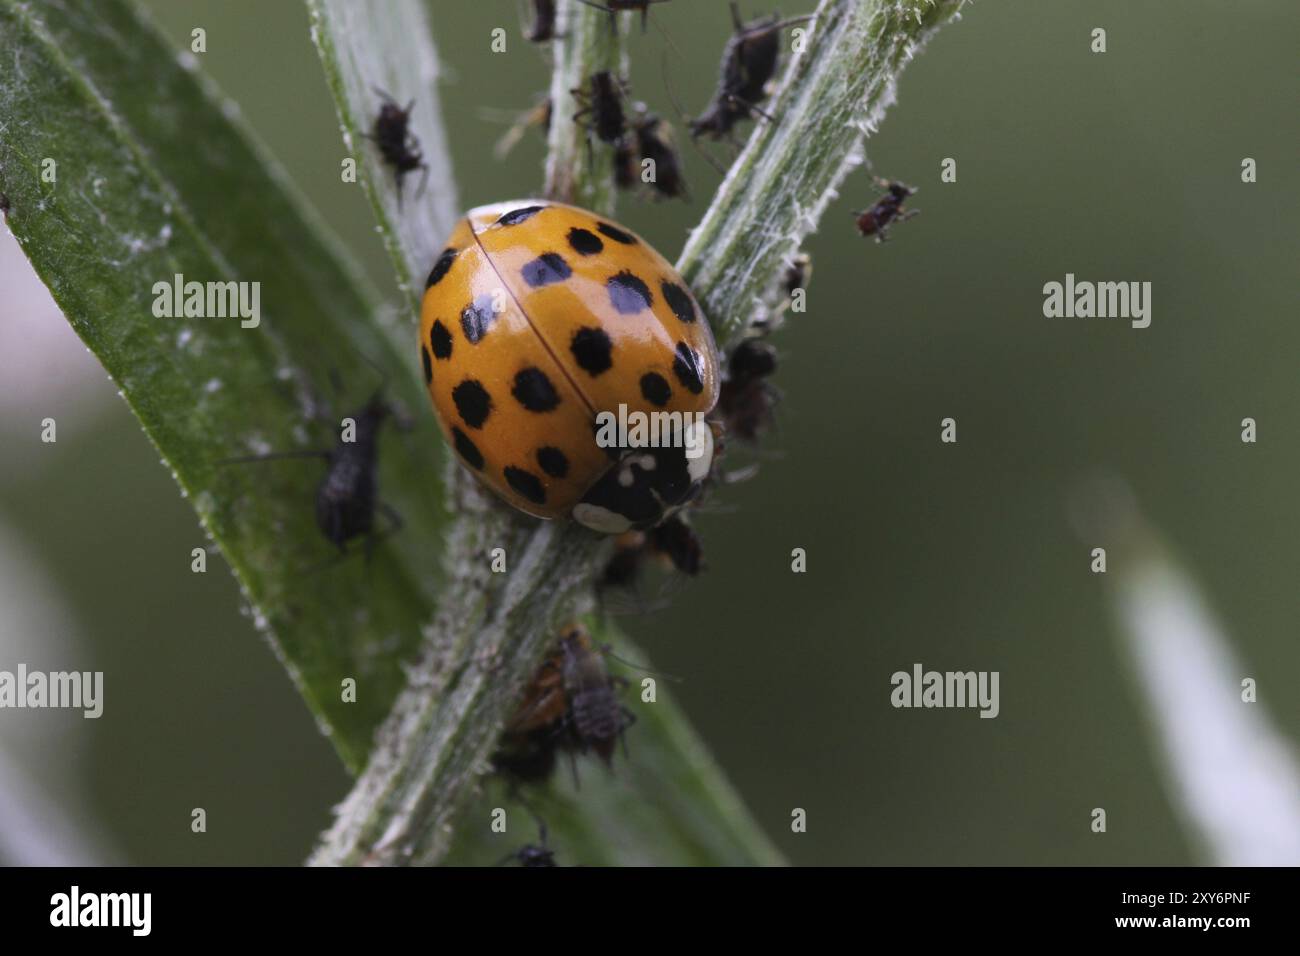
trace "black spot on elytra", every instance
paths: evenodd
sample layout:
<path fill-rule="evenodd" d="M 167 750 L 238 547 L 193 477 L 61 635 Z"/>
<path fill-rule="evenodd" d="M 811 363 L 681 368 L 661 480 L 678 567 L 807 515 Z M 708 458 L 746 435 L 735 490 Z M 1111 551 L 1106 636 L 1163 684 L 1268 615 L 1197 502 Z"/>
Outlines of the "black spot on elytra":
<path fill-rule="evenodd" d="M 430 330 L 430 347 L 434 356 L 440 360 L 447 360 L 452 355 L 453 342 L 450 332 L 440 320 L 435 320 Z"/>
<path fill-rule="evenodd" d="M 561 255 L 553 252 L 547 252 L 524 265 L 521 270 L 521 274 L 525 282 L 532 288 L 537 288 L 563 281 L 571 276 L 572 271 Z"/>
<path fill-rule="evenodd" d="M 454 447 L 461 457 L 472 467 L 477 470 L 481 470 L 484 465 L 484 458 L 481 452 L 472 440 L 462 431 L 457 427 L 453 426 L 452 431 Z"/>
<path fill-rule="evenodd" d="M 549 378 L 537 367 L 527 367 L 518 373 L 515 377 L 512 393 L 522 406 L 530 411 L 539 413 L 551 411 L 559 405 L 560 398 Z"/>
<path fill-rule="evenodd" d="M 432 383 L 432 361 L 428 349 L 422 343 L 421 348 L 421 352 L 423 371 L 426 384 Z"/>
<path fill-rule="evenodd" d="M 652 294 L 645 282 L 629 271 L 624 270 L 610 277 L 606 284 L 611 303 L 617 312 L 624 315 L 636 314 L 650 307 L 652 300 Z"/>
<path fill-rule="evenodd" d="M 450 269 L 457 254 L 457 250 L 453 248 L 446 248 L 436 261 L 426 281 L 426 290 L 436 284 L 444 278 Z"/>
<path fill-rule="evenodd" d="M 646 400 L 659 407 L 665 406 L 671 397 L 671 389 L 668 382 L 658 373 L 651 372 L 642 376 L 640 383 L 641 391 Z"/>
<path fill-rule="evenodd" d="M 537 451 L 537 459 L 540 466 L 546 474 L 557 479 L 563 478 L 567 475 L 569 464 L 567 458 L 560 449 L 549 446 L 544 446 Z"/>
<path fill-rule="evenodd" d="M 504 475 L 509 485 L 519 494 L 525 498 L 537 504 L 544 504 L 546 499 L 545 490 L 539 478 L 527 470 L 508 465 L 504 470 Z"/>
<path fill-rule="evenodd" d="M 685 288 L 678 284 L 663 279 L 661 283 L 661 290 L 665 300 L 678 319 L 685 323 L 694 323 L 696 319 L 696 311 L 691 297 Z"/>
<path fill-rule="evenodd" d="M 462 419 L 469 427 L 477 429 L 482 427 L 492 409 L 491 397 L 481 383 L 473 379 L 465 379 L 452 390 L 452 398 Z"/>
<path fill-rule="evenodd" d="M 673 366 L 673 371 L 680 383 L 694 394 L 698 394 L 702 392 L 704 385 L 700 368 L 700 358 L 698 354 L 683 342 L 679 342 L 676 348 L 676 353 Z"/>
<path fill-rule="evenodd" d="M 510 211 L 501 216 L 497 221 L 498 225 L 512 226 L 528 220 L 546 207 L 541 205 L 535 205 L 520 208 Z"/>
<path fill-rule="evenodd" d="M 612 368 L 612 343 L 607 333 L 602 329 L 595 327 L 582 327 L 575 332 L 569 349 L 580 367 L 594 377 Z"/>
<path fill-rule="evenodd" d="M 495 321 L 497 317 L 493 295 L 485 294 L 477 297 L 461 311 L 461 324 L 463 332 L 470 343 L 476 345 L 483 337 Z"/>
<path fill-rule="evenodd" d="M 605 246 L 599 237 L 587 230 L 575 227 L 570 230 L 567 237 L 570 246 L 581 255 L 586 256 L 600 253 Z"/>
<path fill-rule="evenodd" d="M 637 243 L 635 237 L 611 224 L 606 222 L 598 222 L 597 227 L 598 231 L 607 237 L 621 244 L 629 245 Z"/>

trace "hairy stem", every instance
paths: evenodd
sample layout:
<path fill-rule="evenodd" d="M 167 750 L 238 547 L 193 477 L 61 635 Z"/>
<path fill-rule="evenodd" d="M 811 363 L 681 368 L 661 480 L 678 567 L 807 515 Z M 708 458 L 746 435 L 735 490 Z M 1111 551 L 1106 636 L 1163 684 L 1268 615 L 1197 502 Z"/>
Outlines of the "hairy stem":
<path fill-rule="evenodd" d="M 712 321 L 720 346 L 733 345 L 757 310 L 762 310 L 773 279 L 817 225 L 844 177 L 862 162 L 863 139 L 875 130 L 895 98 L 897 78 L 928 38 L 958 11 L 966 0 L 821 0 L 804 50 L 791 59 L 778 93 L 765 108 L 776 121 L 759 123 L 731 169 L 698 227 L 691 234 L 677 264 Z"/>
<path fill-rule="evenodd" d="M 426 650 L 377 739 L 370 763 L 311 862 L 319 864 L 437 863 L 449 849 L 452 822 L 468 801 L 511 708 L 560 625 L 587 607 L 602 540 L 574 526 L 539 524 L 505 511 L 457 471 L 450 480 L 458 513 L 446 550 L 448 591 L 427 637 Z M 822 0 L 806 49 L 793 58 L 770 107 L 778 121 L 759 125 L 688 244 L 679 263 L 723 340 L 734 339 L 763 298 L 782 263 L 814 229 L 841 179 L 859 161 L 862 140 L 892 100 L 897 75 L 930 33 L 959 9 L 960 1 Z M 661 722 L 636 760 L 670 768 L 661 781 L 634 770 L 634 785 L 646 787 L 639 806 L 610 799 L 603 807 L 621 806 L 643 840 L 633 861 L 653 859 L 654 822 L 666 843 L 684 848 L 678 859 L 771 863 L 779 860 L 681 721 Z M 606 16 L 570 2 L 552 86 L 555 107 L 547 172 L 547 195 L 609 209 L 608 162 L 587 163 L 585 134 L 572 123 L 569 91 L 594 70 L 621 61 Z M 561 825 L 580 835 L 595 794 L 584 788 L 581 813 L 557 812 Z M 491 574 L 489 551 L 503 547 L 511 566 L 508 574 Z M 676 815 L 667 825 L 658 801 Z"/>

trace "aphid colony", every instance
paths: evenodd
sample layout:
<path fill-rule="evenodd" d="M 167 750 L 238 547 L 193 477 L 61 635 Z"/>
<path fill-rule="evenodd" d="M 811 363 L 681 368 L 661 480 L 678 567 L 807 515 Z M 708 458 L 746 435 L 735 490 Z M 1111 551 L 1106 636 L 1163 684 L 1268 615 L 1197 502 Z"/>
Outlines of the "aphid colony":
<path fill-rule="evenodd" d="M 703 566 L 703 552 L 687 516 L 711 483 L 731 478 L 716 467 L 725 443 L 755 444 L 772 425 L 779 393 L 771 383 L 778 355 L 766 338 L 805 290 L 812 265 L 799 253 L 772 282 L 767 307 L 749 319 L 745 335 L 722 361 L 708 320 L 685 281 L 659 253 L 630 230 L 601 215 L 546 199 L 524 199 L 475 208 L 462 217 L 431 266 L 422 303 L 419 351 L 424 381 L 445 439 L 466 469 L 510 506 L 540 518 L 573 520 L 611 538 L 611 556 L 597 584 L 598 594 L 634 586 L 646 566 L 693 577 Z M 609 673 L 604 655 L 581 626 L 566 627 L 524 691 L 492 761 L 499 772 L 518 784 L 549 778 L 562 751 L 575 758 L 592 753 L 608 766 L 634 717 L 618 697 L 625 682 Z M 670 124 L 627 95 L 627 83 L 610 71 L 597 71 L 572 95 L 578 106 L 573 116 L 592 140 L 612 148 L 614 181 L 625 190 L 647 184 L 655 198 L 686 198 L 687 191 Z M 377 511 L 398 528 L 399 518 L 378 500 L 376 434 L 393 409 L 377 394 L 355 414 L 356 437 L 331 449 L 244 458 L 319 457 L 329 466 L 317 492 L 317 522 L 325 538 L 342 550 L 357 536 L 375 544 Z M 723 49 L 716 91 L 701 114 L 688 122 L 690 135 L 735 143 L 734 129 L 743 120 L 777 121 L 763 109 L 780 61 L 782 30 L 813 18 L 782 19 L 775 15 L 745 23 L 732 2 L 733 31 Z M 400 202 L 404 177 L 416 169 L 429 173 L 410 123 L 413 101 L 404 108 L 383 92 L 369 137 L 394 173 Z M 675 444 L 650 447 L 602 444 L 593 422 L 614 409 L 679 417 Z M 883 242 L 890 226 L 915 214 L 904 205 L 915 190 L 900 183 L 879 181 L 886 192 L 856 216 L 858 230 Z M 527 37 L 539 43 L 560 39 L 556 0 L 536 0 Z M 549 129 L 555 104 L 543 98 L 498 143 L 498 154 L 507 151 L 531 125 Z M 540 820 L 541 844 L 525 846 L 507 858 L 526 866 L 554 866 Z M 640 11 L 643 25 L 654 0 L 581 0 L 611 13 Z"/>

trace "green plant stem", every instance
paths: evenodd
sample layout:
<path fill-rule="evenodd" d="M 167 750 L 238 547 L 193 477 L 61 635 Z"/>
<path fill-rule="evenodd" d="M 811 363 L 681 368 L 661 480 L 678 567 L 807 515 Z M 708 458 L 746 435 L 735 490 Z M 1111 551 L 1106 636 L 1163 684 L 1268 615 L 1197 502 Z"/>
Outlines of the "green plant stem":
<path fill-rule="evenodd" d="M 765 309 L 774 278 L 818 225 L 840 182 L 862 162 L 865 136 L 877 128 L 895 97 L 899 75 L 932 34 L 964 5 L 964 0 L 821 0 L 806 51 L 791 59 L 778 93 L 765 108 L 776 120 L 758 124 L 697 228 L 693 230 L 677 264 L 709 316 L 721 347 L 736 343 L 755 313 Z"/>
<path fill-rule="evenodd" d="M 580 95 L 589 92 L 591 75 L 599 71 L 609 71 L 617 77 L 626 78 L 628 65 L 625 43 L 620 40 L 625 35 L 627 16 L 618 16 L 619 30 L 617 36 L 611 31 L 609 14 L 576 3 L 560 3 L 562 36 L 552 43 L 555 57 L 549 94 L 552 109 L 545 174 L 545 193 L 548 198 L 612 214 L 616 200 L 612 161 L 613 147 L 589 136 L 585 123 L 574 117 L 586 105 Z"/>
<path fill-rule="evenodd" d="M 450 591 L 430 632 L 428 650 L 377 739 L 371 761 L 311 861 L 316 864 L 437 863 L 451 847 L 451 825 L 466 804 L 508 715 L 559 626 L 587 608 L 602 541 L 575 526 L 539 525 L 505 511 L 459 473 L 453 477 L 458 514 L 446 554 Z M 855 164 L 865 131 L 881 118 L 900 70 L 926 37 L 960 6 L 960 2 L 896 3 L 879 0 L 823 0 L 808 48 L 791 62 L 772 108 L 780 121 L 759 126 L 688 245 L 681 263 L 723 341 L 738 332 L 767 291 L 782 262 L 815 227 L 837 184 Z M 678 861 L 772 862 L 779 859 L 740 805 L 689 734 L 667 725 L 648 738 L 677 756 L 678 776 L 694 780 L 674 803 L 665 783 L 659 791 L 682 821 L 663 829 L 664 839 L 686 848 Z M 547 177 L 549 194 L 609 207 L 598 186 L 582 187 L 586 148 L 557 105 Z M 573 41 L 559 52 L 552 92 L 564 93 L 599 63 L 616 62 L 586 30 L 609 28 L 582 7 L 565 22 Z M 694 813 L 711 822 L 732 817 L 738 822 L 725 836 L 730 851 L 684 835 Z M 488 548 L 503 547 L 511 563 L 506 576 L 490 573 Z M 556 813 L 568 833 L 581 841 L 585 814 L 564 812 Z M 623 800 L 629 818 L 646 811 Z M 595 836 L 583 845 L 598 855 L 600 840 Z M 652 828 L 642 827 L 635 836 L 653 838 Z M 584 788 L 582 811 L 593 802 Z M 651 856 L 649 843 L 636 844 Z M 634 851 L 623 862 L 641 859 Z"/>

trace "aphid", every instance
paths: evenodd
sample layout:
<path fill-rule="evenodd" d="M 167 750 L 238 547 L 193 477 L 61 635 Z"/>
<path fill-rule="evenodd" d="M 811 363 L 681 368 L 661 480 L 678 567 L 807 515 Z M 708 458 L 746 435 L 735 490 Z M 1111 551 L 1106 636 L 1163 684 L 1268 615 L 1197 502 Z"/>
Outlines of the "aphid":
<path fill-rule="evenodd" d="M 780 53 L 780 33 L 785 28 L 812 18 L 802 17 L 783 21 L 776 15 L 747 24 L 742 22 L 737 2 L 730 4 L 735 31 L 728 40 L 722 55 L 719 82 L 713 98 L 703 114 L 689 123 L 692 138 L 704 134 L 714 139 L 734 139 L 732 132 L 737 122 L 755 115 L 768 120 L 772 118 L 758 106 L 767 97 L 767 86 L 776 72 Z"/>
<path fill-rule="evenodd" d="M 798 305 L 801 312 L 806 309 L 806 289 L 812 273 L 812 259 L 806 252 L 799 252 L 792 257 L 775 284 L 771 298 L 773 304 L 757 310 L 749 325 L 756 335 L 767 335 L 782 323 L 785 313 L 793 309 Z"/>
<path fill-rule="evenodd" d="M 575 89 L 571 92 L 582 107 L 572 118 L 605 144 L 618 144 L 627 134 L 627 120 L 623 104 L 624 84 L 608 70 L 595 72 L 589 79 L 589 90 Z"/>
<path fill-rule="evenodd" d="M 891 223 L 902 222 L 918 214 L 920 210 L 903 210 L 904 202 L 918 190 L 896 181 L 886 181 L 877 179 L 877 184 L 886 190 L 870 208 L 855 213 L 857 228 L 863 236 L 874 235 L 878 243 L 886 241 L 888 237 L 888 228 Z"/>
<path fill-rule="evenodd" d="M 810 255 L 805 252 L 800 252 L 794 256 L 784 272 L 782 279 L 782 289 L 785 294 L 787 301 L 794 296 L 797 290 L 806 289 L 812 274 L 812 261 Z"/>
<path fill-rule="evenodd" d="M 635 721 L 635 716 L 620 703 L 615 688 L 624 685 L 622 680 L 610 676 L 602 654 L 593 645 L 585 629 L 575 626 L 559 639 L 563 658 L 561 670 L 563 686 L 568 705 L 565 721 L 575 749 L 579 752 L 594 751 L 607 766 L 611 764 L 614 748 L 627 728 Z"/>
<path fill-rule="evenodd" d="M 549 133 L 552 114 L 552 100 L 548 97 L 543 97 L 534 106 L 518 115 L 514 123 L 498 141 L 494 148 L 494 157 L 499 160 L 504 159 L 529 129 L 535 127 L 540 129 L 543 136 Z"/>
<path fill-rule="evenodd" d="M 523 867 L 557 867 L 554 852 L 545 845 L 546 833 L 542 835 L 543 845 L 526 845 L 514 854 L 513 858 Z"/>
<path fill-rule="evenodd" d="M 494 770 L 517 783 L 539 783 L 549 778 L 554 771 L 560 740 L 558 735 L 561 725 L 546 727 L 520 735 L 504 735 L 500 745 L 491 758 Z"/>
<path fill-rule="evenodd" d="M 223 459 L 219 464 L 246 463 L 298 458 L 319 458 L 326 462 L 327 470 L 317 489 L 315 503 L 317 525 L 325 537 L 343 553 L 347 554 L 347 541 L 365 535 L 367 558 L 381 535 L 376 528 L 376 512 L 381 512 L 391 525 L 382 534 L 386 535 L 399 531 L 403 523 L 397 512 L 378 498 L 378 434 L 384 422 L 395 415 L 395 409 L 377 391 L 366 404 L 349 416 L 353 424 L 349 442 L 341 437 L 332 449 L 276 453 Z"/>
<path fill-rule="evenodd" d="M 689 576 L 697 576 L 703 568 L 703 550 L 700 540 L 693 530 L 680 515 L 676 515 L 649 531 L 648 536 L 652 551 L 678 571 Z"/>
<path fill-rule="evenodd" d="M 609 588 L 629 589 L 635 585 L 640 576 L 643 564 L 647 556 L 646 537 L 645 532 L 629 531 L 615 538 L 613 552 L 605 567 L 597 584 L 597 590 L 602 591 Z"/>
<path fill-rule="evenodd" d="M 557 10 L 556 5 L 556 0 L 534 0 L 534 22 L 526 38 L 532 42 L 537 43 L 548 42 L 557 38 L 556 29 Z"/>
<path fill-rule="evenodd" d="M 681 160 L 672 141 L 672 124 L 645 110 L 645 104 L 638 103 L 633 115 L 629 138 L 632 164 L 630 168 L 630 181 L 624 182 L 619 175 L 619 168 L 615 167 L 615 180 L 624 190 L 641 180 L 641 169 L 646 160 L 651 160 L 654 178 L 650 180 L 650 186 L 656 196 L 668 199 L 686 199 L 686 180 L 681 173 Z M 623 150 L 615 152 L 616 165 Z"/>
<path fill-rule="evenodd" d="M 544 822 L 538 819 L 539 839 L 539 844 L 526 844 L 518 850 L 507 855 L 498 865 L 503 865 L 512 861 L 523 867 L 558 867 L 554 851 L 549 847 L 548 832 Z"/>
<path fill-rule="evenodd" d="M 5 193 L 0 193 L 0 213 L 7 217 L 12 208 L 9 197 Z"/>
<path fill-rule="evenodd" d="M 647 532 L 630 532 L 615 539 L 613 551 L 597 582 L 597 592 L 601 595 L 605 610 L 615 614 L 623 610 L 629 592 L 636 595 L 647 568 L 657 566 L 667 574 L 695 577 L 704 569 L 702 544 L 693 529 L 680 515 L 675 515 Z M 664 603 L 673 583 L 679 583 L 683 578 L 670 577 L 664 583 L 664 589 L 649 603 L 652 608 Z M 644 600 L 633 600 L 627 611 L 643 613 L 648 609 Z"/>
<path fill-rule="evenodd" d="M 637 143 L 634 137 L 628 136 L 616 144 L 613 155 L 613 169 L 616 188 L 627 190 L 634 188 L 640 180 L 640 159 L 638 155 Z"/>
<path fill-rule="evenodd" d="M 745 442 L 754 443 L 773 423 L 775 406 L 781 394 L 766 380 L 775 372 L 777 365 L 775 348 L 758 338 L 747 338 L 734 348 L 729 359 L 726 378 L 721 387 L 717 410 L 728 435 L 734 435 Z"/>
<path fill-rule="evenodd" d="M 620 703 L 617 692 L 627 682 L 609 674 L 602 651 L 594 646 L 585 628 L 575 624 L 565 630 L 552 652 L 535 673 L 503 735 L 501 746 L 493 758 L 495 768 L 521 782 L 544 780 L 553 769 L 558 748 L 576 755 L 594 752 L 608 766 L 612 760 L 614 748 L 636 717 Z"/>
<path fill-rule="evenodd" d="M 611 20 L 611 29 L 616 29 L 616 14 L 620 12 L 640 11 L 642 31 L 645 32 L 650 6 L 655 3 L 669 2 L 666 0 L 607 0 L 603 3 L 598 3 L 593 0 L 578 0 L 583 4 L 609 13 Z"/>
<path fill-rule="evenodd" d="M 367 136 L 377 144 L 386 164 L 393 167 L 400 205 L 402 200 L 403 182 L 406 175 L 417 169 L 423 170 L 420 188 L 417 195 L 422 195 L 428 180 L 429 169 L 423 158 L 419 140 L 409 128 L 410 115 L 415 101 L 411 100 L 404 109 L 389 95 L 381 90 L 375 90 L 384 100 L 374 123 L 372 133 Z"/>

